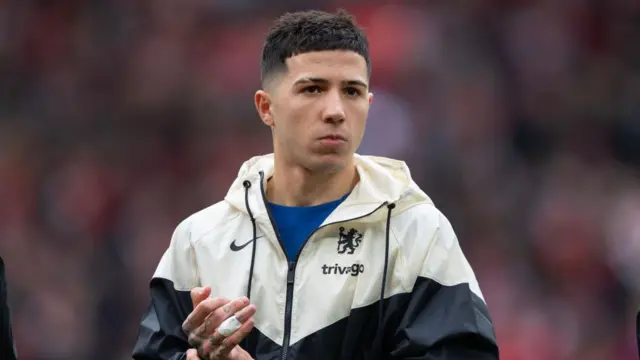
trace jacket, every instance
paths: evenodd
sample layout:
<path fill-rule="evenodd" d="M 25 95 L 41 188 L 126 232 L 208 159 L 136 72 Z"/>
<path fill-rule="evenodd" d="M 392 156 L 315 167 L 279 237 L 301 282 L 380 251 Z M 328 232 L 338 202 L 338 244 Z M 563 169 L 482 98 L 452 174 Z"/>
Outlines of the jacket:
<path fill-rule="evenodd" d="M 7 281 L 5 271 L 4 262 L 0 256 L 0 359 L 7 360 L 17 360 L 17 353 L 12 331 L 10 311 L 8 303 L 8 298 Z"/>
<path fill-rule="evenodd" d="M 150 283 L 151 304 L 143 317 L 133 353 L 133 359 L 181 359 L 189 346 L 180 325 L 192 309 L 189 292 L 193 287 L 211 285 L 213 297 L 235 298 L 247 295 L 257 308 L 254 330 L 241 345 L 257 360 L 285 359 L 428 359 L 432 360 L 477 359 L 498 359 L 498 348 L 491 319 L 473 270 L 465 257 L 450 223 L 412 179 L 405 162 L 378 157 L 355 155 L 360 181 L 349 195 L 309 237 L 295 259 L 287 259 L 266 205 L 265 184 L 273 172 L 273 154 L 253 158 L 243 164 L 225 199 L 190 216 L 178 225 Z"/>

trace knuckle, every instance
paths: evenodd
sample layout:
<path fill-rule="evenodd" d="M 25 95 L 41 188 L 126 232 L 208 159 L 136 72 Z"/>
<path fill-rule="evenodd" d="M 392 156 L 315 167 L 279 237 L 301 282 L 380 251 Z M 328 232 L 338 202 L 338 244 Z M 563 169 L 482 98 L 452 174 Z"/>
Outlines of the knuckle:
<path fill-rule="evenodd" d="M 242 339 L 242 337 L 238 331 L 227 338 L 225 338 L 221 345 L 223 345 L 225 350 L 226 349 L 230 351 L 233 347 L 234 347 L 239 344 L 239 343 Z"/>
<path fill-rule="evenodd" d="M 220 298 L 211 298 L 205 300 L 198 305 L 202 306 L 201 311 L 211 312 L 218 308 L 224 304 L 224 300 Z"/>
<path fill-rule="evenodd" d="M 225 313 L 230 314 L 236 313 L 244 309 L 244 305 L 240 302 L 232 302 L 234 303 L 230 303 Z"/>
<path fill-rule="evenodd" d="M 225 312 L 231 311 L 230 310 L 234 307 L 235 307 L 236 302 L 230 302 L 228 303 L 223 305 L 222 308 Z"/>
<path fill-rule="evenodd" d="M 219 346 L 211 353 L 212 359 L 221 359 L 223 358 L 224 350 L 222 347 L 223 346 Z"/>
<path fill-rule="evenodd" d="M 223 354 L 227 353 L 231 350 L 232 346 L 231 342 L 225 341 L 219 345 L 218 349 L 217 349 L 219 354 Z"/>
<path fill-rule="evenodd" d="M 245 307 L 244 303 L 240 301 L 237 301 L 233 303 L 232 308 L 234 312 L 239 310 L 245 308 Z"/>
<path fill-rule="evenodd" d="M 208 333 L 212 333 L 219 325 L 221 323 L 222 319 L 217 313 L 218 312 L 214 312 L 210 314 L 210 315 L 207 319 L 209 326 L 208 325 L 209 330 Z"/>
<path fill-rule="evenodd" d="M 202 308 L 201 309 L 205 310 L 211 307 L 213 300 L 214 299 L 206 299 L 202 301 L 198 306 Z"/>
<path fill-rule="evenodd" d="M 204 359 L 213 360 L 220 359 L 220 357 L 217 353 L 217 350 L 214 350 L 212 351 L 202 358 Z"/>
<path fill-rule="evenodd" d="M 195 311 L 200 312 L 208 311 L 206 310 L 209 308 L 210 308 L 211 299 L 206 299 L 198 304 L 195 309 Z"/>
<path fill-rule="evenodd" d="M 220 325 L 225 319 L 229 317 L 229 312 L 225 311 L 224 308 L 222 308 L 212 313 L 212 319 L 216 325 L 216 327 Z"/>
<path fill-rule="evenodd" d="M 198 346 L 202 343 L 201 342 L 198 336 L 194 333 L 190 333 L 188 337 L 188 341 L 190 345 L 198 347 L 196 346 Z"/>
<path fill-rule="evenodd" d="M 187 319 L 182 325 L 182 330 L 187 333 L 191 332 L 193 329 L 192 321 L 189 319 Z"/>
<path fill-rule="evenodd" d="M 223 304 L 228 300 L 223 299 L 225 298 L 218 297 L 214 297 L 216 298 L 212 298 L 213 302 L 217 304 Z"/>
<path fill-rule="evenodd" d="M 222 306 L 224 306 L 226 302 L 223 300 L 225 299 L 217 298 L 212 302 L 211 311 L 212 311 L 221 307 Z"/>
<path fill-rule="evenodd" d="M 250 318 L 251 318 L 251 315 L 255 312 L 253 307 L 247 307 L 236 313 L 236 316 L 240 322 L 244 322 L 243 323 Z"/>
<path fill-rule="evenodd" d="M 212 351 L 213 350 L 212 345 L 209 341 L 205 341 L 202 345 L 197 348 L 197 353 L 199 357 L 203 359 L 207 359 L 210 355 Z"/>

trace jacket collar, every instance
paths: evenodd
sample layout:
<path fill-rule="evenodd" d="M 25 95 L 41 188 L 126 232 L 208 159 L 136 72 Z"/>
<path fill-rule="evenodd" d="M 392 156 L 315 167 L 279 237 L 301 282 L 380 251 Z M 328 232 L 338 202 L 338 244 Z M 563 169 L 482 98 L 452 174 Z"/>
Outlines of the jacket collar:
<path fill-rule="evenodd" d="M 366 156 L 355 154 L 356 166 L 360 180 L 346 200 L 327 218 L 326 223 L 368 216 L 366 220 L 375 221 L 379 220 L 377 216 L 368 217 L 378 208 L 389 203 L 396 203 L 396 208 L 393 213 L 397 214 L 419 203 L 432 203 L 431 199 L 412 180 L 408 166 L 402 161 L 382 157 Z M 266 181 L 273 175 L 274 167 L 274 161 L 273 154 L 266 155 L 256 156 L 246 161 L 241 167 L 225 198 L 230 205 L 243 213 L 247 213 L 244 183 L 247 181 L 251 183 L 248 196 L 248 202 L 256 219 L 267 215 L 261 187 L 266 189 Z"/>

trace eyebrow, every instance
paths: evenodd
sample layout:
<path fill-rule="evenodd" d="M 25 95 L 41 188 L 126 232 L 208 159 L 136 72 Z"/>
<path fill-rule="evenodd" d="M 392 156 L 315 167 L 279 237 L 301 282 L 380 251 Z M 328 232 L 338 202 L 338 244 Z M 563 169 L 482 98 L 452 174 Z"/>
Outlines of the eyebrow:
<path fill-rule="evenodd" d="M 295 85 L 306 83 L 313 83 L 328 84 L 329 82 L 327 79 L 321 78 L 304 77 L 296 81 L 294 84 Z M 358 86 L 362 87 L 366 89 L 368 86 L 365 82 L 358 80 L 346 80 L 341 82 L 342 85 Z"/>

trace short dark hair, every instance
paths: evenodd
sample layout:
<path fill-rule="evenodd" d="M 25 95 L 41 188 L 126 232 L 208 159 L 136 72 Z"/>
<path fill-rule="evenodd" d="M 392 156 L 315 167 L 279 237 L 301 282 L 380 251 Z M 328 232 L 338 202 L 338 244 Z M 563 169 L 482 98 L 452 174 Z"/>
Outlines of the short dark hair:
<path fill-rule="evenodd" d="M 352 51 L 364 57 L 366 61 L 368 75 L 371 75 L 371 65 L 369 53 L 369 43 L 364 31 L 356 22 L 353 16 L 345 10 L 341 9 L 334 13 L 316 10 L 302 11 L 285 14 L 276 20 L 273 26 L 268 33 L 263 47 L 261 61 L 261 81 L 263 85 L 273 74 L 286 71 L 286 59 L 296 55 L 315 51 L 338 50 L 345 50 Z"/>

